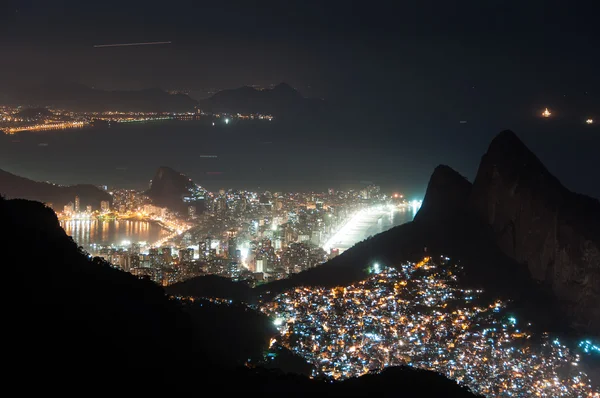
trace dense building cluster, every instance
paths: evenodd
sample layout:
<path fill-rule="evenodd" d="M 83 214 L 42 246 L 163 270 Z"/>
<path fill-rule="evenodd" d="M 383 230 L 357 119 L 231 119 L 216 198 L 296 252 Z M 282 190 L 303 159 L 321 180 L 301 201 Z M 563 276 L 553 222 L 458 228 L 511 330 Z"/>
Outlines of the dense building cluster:
<path fill-rule="evenodd" d="M 338 254 L 339 250 L 326 243 L 360 211 L 389 212 L 407 204 L 399 200 L 395 202 L 390 197 L 380 194 L 377 186 L 369 186 L 363 189 L 337 192 L 333 190 L 323 193 L 279 193 L 233 190 L 205 193 L 202 212 L 194 212 L 194 219 L 197 225 L 184 234 L 178 242 L 179 247 L 192 247 L 196 253 L 195 259 L 202 263 L 201 269 L 205 272 L 218 274 L 236 279 L 246 279 L 255 282 L 277 279 L 311 268 Z"/>
<path fill-rule="evenodd" d="M 428 257 L 421 262 L 404 264 L 396 268 L 387 268 L 375 263 L 370 266 L 371 277 L 354 285 L 329 289 L 301 287 L 277 296 L 273 301 L 263 304 L 261 310 L 274 318 L 280 333 L 280 342 L 315 365 L 319 374 L 336 379 L 348 378 L 396 365 L 405 365 L 437 371 L 467 386 L 475 392 L 492 397 L 529 396 L 548 397 L 598 397 L 598 390 L 593 390 L 590 380 L 579 366 L 580 358 L 557 339 L 533 334 L 529 324 L 521 324 L 507 309 L 507 304 L 499 300 L 487 302 L 482 291 L 461 289 L 458 284 L 460 269 L 445 258 L 433 260 Z"/>
<path fill-rule="evenodd" d="M 0 130 L 7 134 L 13 134 L 26 131 L 37 131 L 76 128 L 80 128 L 89 124 L 89 120 L 79 114 L 63 110 L 51 110 L 44 108 L 27 108 L 7 106 L 2 106 L 0 109 Z"/>
<path fill-rule="evenodd" d="M 257 192 L 238 190 L 222 190 L 212 192 L 186 179 L 185 193 L 181 197 L 185 211 L 172 211 L 165 207 L 156 206 L 145 193 L 129 189 L 113 189 L 101 186 L 111 197 L 111 201 L 102 201 L 99 208 L 94 208 L 76 198 L 57 213 L 67 231 L 76 232 L 81 244 L 93 255 L 100 256 L 119 268 L 140 276 L 148 277 L 160 284 L 165 285 L 208 274 L 215 274 L 238 280 L 246 280 L 253 284 L 284 278 L 314 267 L 343 252 L 336 244 L 337 239 L 356 226 L 357 220 L 367 219 L 366 224 L 387 216 L 391 227 L 391 218 L 397 211 L 409 211 L 410 204 L 399 195 L 391 197 L 381 193 L 378 186 L 368 185 L 356 190 L 299 193 Z M 165 231 L 151 240 L 128 238 L 129 230 L 119 235 L 123 238 L 107 244 L 105 237 L 109 234 L 109 222 L 129 221 L 127 226 L 148 235 L 150 226 L 141 222 L 159 224 Z M 154 261 L 157 249 L 161 259 L 163 251 L 171 261 Z M 103 237 L 101 245 L 92 241 L 94 237 Z M 356 239 L 363 239 L 361 233 L 356 233 Z M 102 229 L 94 232 L 92 228 L 99 228 L 98 221 Z"/>

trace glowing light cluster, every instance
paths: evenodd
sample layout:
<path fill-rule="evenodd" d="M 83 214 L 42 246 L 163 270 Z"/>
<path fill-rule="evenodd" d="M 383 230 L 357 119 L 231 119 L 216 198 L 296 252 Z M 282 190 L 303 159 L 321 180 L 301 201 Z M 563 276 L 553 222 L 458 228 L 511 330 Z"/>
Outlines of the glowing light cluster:
<path fill-rule="evenodd" d="M 261 310 L 275 319 L 280 334 L 277 341 L 315 365 L 317 375 L 340 379 L 358 376 L 390 366 L 407 365 L 439 372 L 481 394 L 491 397 L 530 396 L 551 397 L 598 397 L 589 378 L 579 367 L 580 358 L 558 340 L 547 335 L 537 336 L 530 330 L 530 324 L 520 321 L 507 311 L 507 302 L 485 299 L 482 291 L 458 288 L 458 276 L 462 270 L 443 256 L 438 262 L 428 258 L 416 264 L 408 263 L 391 270 L 377 263 L 379 271 L 361 282 L 348 286 L 329 289 L 304 287 L 291 290 L 262 305 Z"/>

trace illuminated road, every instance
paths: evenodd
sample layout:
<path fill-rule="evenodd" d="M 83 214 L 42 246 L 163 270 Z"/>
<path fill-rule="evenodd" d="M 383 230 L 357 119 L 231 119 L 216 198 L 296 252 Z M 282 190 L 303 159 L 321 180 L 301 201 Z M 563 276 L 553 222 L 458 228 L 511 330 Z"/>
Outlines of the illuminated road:
<path fill-rule="evenodd" d="M 323 249 L 329 252 L 332 248 L 339 249 L 340 253 L 368 237 L 385 231 L 393 227 L 412 221 L 418 209 L 418 206 L 401 207 L 399 208 L 391 206 L 378 206 L 359 211 L 355 214 L 323 245 Z"/>

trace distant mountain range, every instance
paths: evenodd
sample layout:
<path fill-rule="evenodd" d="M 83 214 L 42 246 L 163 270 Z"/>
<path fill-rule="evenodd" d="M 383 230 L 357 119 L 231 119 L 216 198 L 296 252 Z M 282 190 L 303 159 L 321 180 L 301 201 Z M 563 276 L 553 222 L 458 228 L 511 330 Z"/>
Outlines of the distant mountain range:
<path fill-rule="evenodd" d="M 96 209 L 100 209 L 100 201 L 107 201 L 111 202 L 112 198 L 108 193 L 95 186 L 88 184 L 82 184 L 67 186 L 57 185 L 45 182 L 39 182 L 15 175 L 6 171 L 0 170 L 0 194 L 7 198 L 19 198 L 39 201 L 52 204 L 54 209 L 58 211 L 62 211 L 63 206 L 75 201 L 75 196 L 79 196 L 81 207 L 85 210 L 85 206 L 90 205 Z"/>
<path fill-rule="evenodd" d="M 66 82 L 51 82 L 27 88 L 21 88 L 9 94 L 9 99 L 17 103 L 38 106 L 47 106 L 77 111 L 89 111 L 166 112 L 176 112 L 193 111 L 197 102 L 185 94 L 171 94 L 158 88 L 124 91 L 126 90 L 114 91 L 97 90 L 81 84 Z"/>
<path fill-rule="evenodd" d="M 247 114 L 252 113 L 269 114 L 280 117 L 319 111 L 323 108 L 323 100 L 303 98 L 301 94 L 286 83 L 282 83 L 271 89 L 259 90 L 248 86 L 220 91 L 209 98 L 199 102 L 184 94 L 171 94 L 159 88 L 152 88 L 140 90 L 119 90 L 111 91 L 94 89 L 82 84 L 67 82 L 47 82 L 42 84 L 10 90 L 5 96 L 7 101 L 27 106 L 62 108 L 77 111 L 171 112 L 189 112 L 199 108 L 209 113 L 222 112 Z"/>
<path fill-rule="evenodd" d="M 198 103 L 198 107 L 204 111 L 213 112 L 246 113 L 256 113 L 269 114 L 282 117 L 318 111 L 323 108 L 323 101 L 316 99 L 309 99 L 305 98 L 296 90 L 286 83 L 281 83 L 271 89 L 263 89 L 261 90 L 246 86 L 239 88 L 220 91 L 209 98 Z"/>

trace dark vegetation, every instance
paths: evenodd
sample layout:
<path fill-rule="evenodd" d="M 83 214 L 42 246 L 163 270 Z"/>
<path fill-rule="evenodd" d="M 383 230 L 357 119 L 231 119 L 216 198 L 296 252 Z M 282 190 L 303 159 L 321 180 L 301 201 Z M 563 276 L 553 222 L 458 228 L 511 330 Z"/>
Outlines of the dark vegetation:
<path fill-rule="evenodd" d="M 165 290 L 169 295 L 180 296 L 222 298 L 252 304 L 255 300 L 256 296 L 252 288 L 245 282 L 235 282 L 228 278 L 215 275 L 207 275 L 205 276 L 196 277 L 166 287 Z"/>

